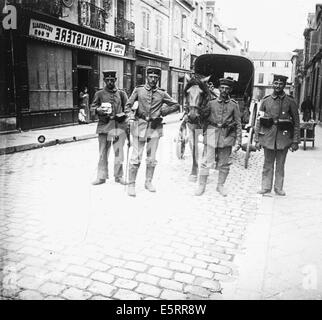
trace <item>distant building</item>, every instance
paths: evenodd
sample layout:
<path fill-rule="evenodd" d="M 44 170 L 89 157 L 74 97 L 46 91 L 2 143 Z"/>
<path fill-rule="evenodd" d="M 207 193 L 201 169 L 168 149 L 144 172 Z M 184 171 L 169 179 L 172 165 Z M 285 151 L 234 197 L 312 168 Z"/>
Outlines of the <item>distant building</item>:
<path fill-rule="evenodd" d="M 322 120 L 322 94 L 321 90 L 322 84 L 322 13 L 322 4 L 316 4 L 315 13 L 311 13 L 308 15 L 307 26 L 304 31 L 304 35 L 303 72 L 303 79 L 304 91 L 301 100 L 308 96 L 310 97 L 315 109 L 313 116 L 314 120 Z"/>
<path fill-rule="evenodd" d="M 290 52 L 260 52 L 250 51 L 248 57 L 252 60 L 254 64 L 255 69 L 254 84 L 254 88 L 253 97 L 258 100 L 271 93 L 272 93 L 273 89 L 272 83 L 273 81 L 273 74 L 279 74 L 284 75 L 288 77 L 288 82 L 284 91 L 289 94 L 292 87 L 291 83 L 292 71 L 292 58 L 293 54 Z"/>

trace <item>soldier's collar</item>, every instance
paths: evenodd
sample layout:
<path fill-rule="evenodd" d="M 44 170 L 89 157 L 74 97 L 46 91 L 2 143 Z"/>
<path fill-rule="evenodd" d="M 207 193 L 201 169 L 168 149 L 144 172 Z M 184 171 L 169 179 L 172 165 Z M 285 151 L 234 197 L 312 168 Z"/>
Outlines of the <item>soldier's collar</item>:
<path fill-rule="evenodd" d="M 113 93 L 117 91 L 117 88 L 116 87 L 112 89 L 112 90 L 107 88 L 107 86 L 105 86 L 105 90 L 108 92 L 113 92 Z"/>
<path fill-rule="evenodd" d="M 283 99 L 284 99 L 284 98 L 286 95 L 284 91 L 282 95 L 275 95 L 274 92 L 271 94 L 271 96 L 274 100 L 278 98 Z"/>
<path fill-rule="evenodd" d="M 146 83 L 145 85 L 145 89 L 149 91 L 151 90 L 155 92 L 156 91 L 158 90 L 158 87 L 156 87 L 153 89 L 149 86 L 150 85 Z"/>
<path fill-rule="evenodd" d="M 219 103 L 220 101 L 220 103 L 224 101 L 224 103 L 227 103 L 231 100 L 229 96 L 228 97 L 226 100 L 221 99 L 220 95 L 217 99 Z"/>

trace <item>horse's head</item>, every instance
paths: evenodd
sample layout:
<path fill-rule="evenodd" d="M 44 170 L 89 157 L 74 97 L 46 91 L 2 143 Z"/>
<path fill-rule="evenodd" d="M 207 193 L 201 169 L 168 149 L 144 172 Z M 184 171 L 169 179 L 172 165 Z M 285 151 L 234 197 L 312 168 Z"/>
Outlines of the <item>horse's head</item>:
<path fill-rule="evenodd" d="M 210 77 L 201 78 L 195 77 L 190 78 L 187 74 L 186 76 L 187 84 L 184 90 L 186 100 L 186 104 L 188 117 L 188 121 L 192 123 L 197 123 L 200 118 L 200 112 L 201 108 L 205 107 L 208 101 L 209 101 L 210 93 L 207 83 Z"/>

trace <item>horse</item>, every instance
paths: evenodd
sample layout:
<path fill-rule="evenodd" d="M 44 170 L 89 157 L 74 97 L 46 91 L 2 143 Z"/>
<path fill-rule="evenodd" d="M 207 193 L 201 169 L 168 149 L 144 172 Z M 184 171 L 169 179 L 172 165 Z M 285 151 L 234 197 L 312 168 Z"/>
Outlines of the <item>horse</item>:
<path fill-rule="evenodd" d="M 199 135 L 203 134 L 207 109 L 207 105 L 214 95 L 211 91 L 207 82 L 211 76 L 205 77 L 201 77 L 195 76 L 191 77 L 187 74 L 186 76 L 187 83 L 184 89 L 184 94 L 186 103 L 185 108 L 185 114 L 181 126 L 180 130 L 188 129 L 188 138 L 189 144 L 192 154 L 192 167 L 191 172 L 189 177 L 189 181 L 196 182 L 198 174 L 198 161 L 199 157 L 198 146 Z"/>

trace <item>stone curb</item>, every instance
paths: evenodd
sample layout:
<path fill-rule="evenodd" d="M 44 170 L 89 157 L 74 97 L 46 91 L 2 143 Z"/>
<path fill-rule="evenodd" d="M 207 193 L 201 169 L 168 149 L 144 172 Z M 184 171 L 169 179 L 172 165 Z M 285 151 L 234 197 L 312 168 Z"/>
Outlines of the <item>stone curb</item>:
<path fill-rule="evenodd" d="M 0 155 L 10 154 L 23 151 L 38 149 L 40 148 L 53 146 L 59 144 L 63 144 L 67 143 L 81 141 L 96 138 L 98 134 L 94 133 L 96 134 L 88 134 L 79 136 L 75 136 L 64 138 L 58 139 L 54 139 L 44 143 L 35 143 L 20 145 L 2 148 L 0 148 Z M 179 120 L 171 120 L 167 122 L 166 121 L 164 125 L 171 124 L 181 121 Z"/>

